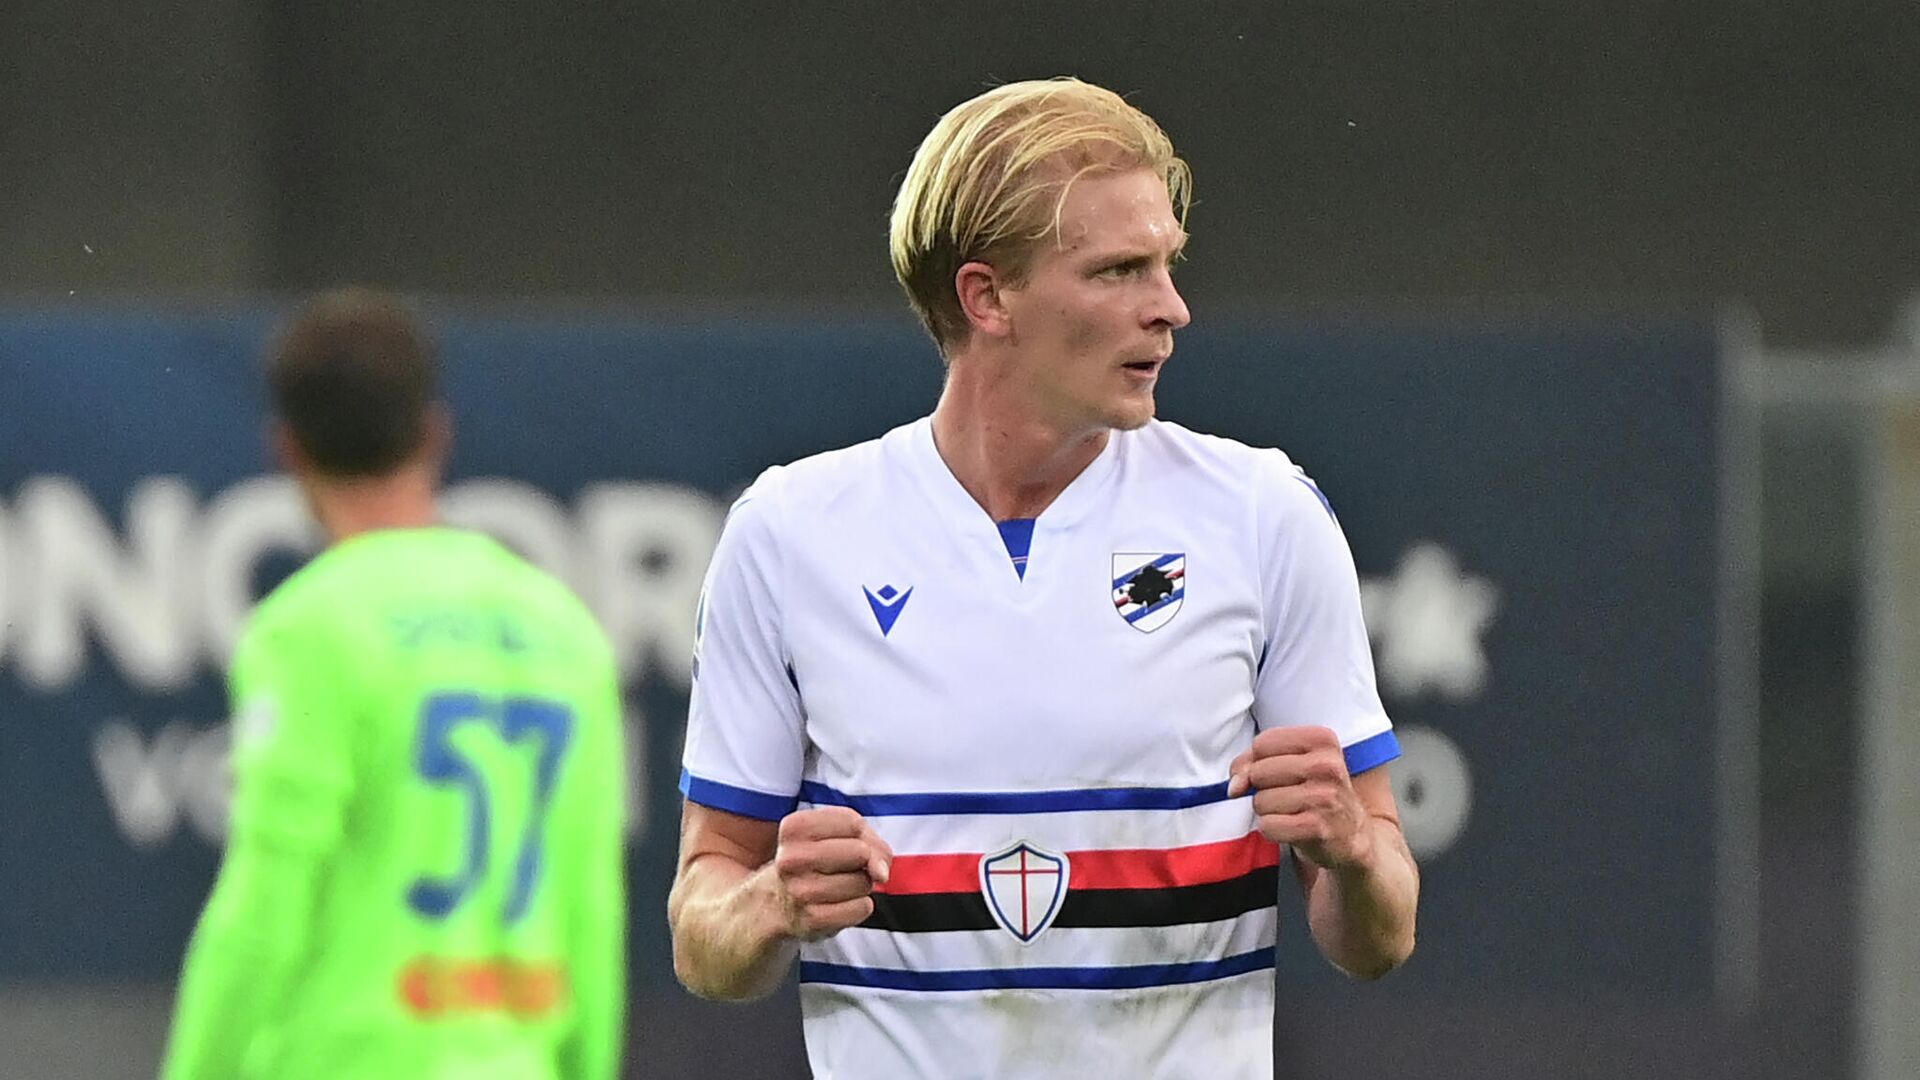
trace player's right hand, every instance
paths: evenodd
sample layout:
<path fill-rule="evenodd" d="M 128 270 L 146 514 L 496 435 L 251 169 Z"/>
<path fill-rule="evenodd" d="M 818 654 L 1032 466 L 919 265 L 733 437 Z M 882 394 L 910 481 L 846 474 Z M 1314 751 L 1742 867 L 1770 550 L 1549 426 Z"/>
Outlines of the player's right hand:
<path fill-rule="evenodd" d="M 866 919 L 874 911 L 873 888 L 888 879 L 893 852 L 862 817 L 851 808 L 827 806 L 793 811 L 781 820 L 773 864 L 786 915 L 788 935 L 806 941 L 820 940 Z"/>

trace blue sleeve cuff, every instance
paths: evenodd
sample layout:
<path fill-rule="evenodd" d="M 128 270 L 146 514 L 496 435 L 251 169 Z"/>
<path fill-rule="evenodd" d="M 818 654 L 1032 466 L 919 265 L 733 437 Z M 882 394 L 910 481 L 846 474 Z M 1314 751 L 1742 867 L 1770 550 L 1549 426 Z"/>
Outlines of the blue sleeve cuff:
<path fill-rule="evenodd" d="M 678 788 L 689 801 L 740 815 L 768 821 L 779 821 L 797 807 L 797 796 L 784 796 L 771 794 L 697 777 L 683 767 Z"/>
<path fill-rule="evenodd" d="M 1393 732 L 1388 730 L 1343 748 L 1349 775 L 1357 775 L 1401 756 L 1401 748 Z"/>

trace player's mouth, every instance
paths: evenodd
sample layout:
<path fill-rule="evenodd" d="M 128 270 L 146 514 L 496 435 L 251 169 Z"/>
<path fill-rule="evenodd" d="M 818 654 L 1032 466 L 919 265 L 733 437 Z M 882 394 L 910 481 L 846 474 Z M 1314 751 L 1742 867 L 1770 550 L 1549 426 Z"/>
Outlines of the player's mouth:
<path fill-rule="evenodd" d="M 1131 378 L 1142 381 L 1150 381 L 1156 379 L 1165 362 L 1164 358 L 1133 361 L 1126 363 L 1122 366 Z"/>

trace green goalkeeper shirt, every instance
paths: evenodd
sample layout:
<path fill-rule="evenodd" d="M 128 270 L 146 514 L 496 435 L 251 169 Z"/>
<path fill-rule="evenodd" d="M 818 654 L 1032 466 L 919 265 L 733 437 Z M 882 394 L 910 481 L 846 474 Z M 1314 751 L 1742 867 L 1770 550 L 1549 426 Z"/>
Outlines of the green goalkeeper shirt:
<path fill-rule="evenodd" d="M 272 593 L 255 611 L 232 660 L 235 787 L 227 854 L 187 955 L 164 1076 L 167 1080 L 465 1078 L 608 1080 L 618 1074 L 624 1009 L 623 755 L 619 691 L 611 650 L 591 615 L 564 586 L 482 535 L 444 528 L 367 532 L 332 546 Z"/>

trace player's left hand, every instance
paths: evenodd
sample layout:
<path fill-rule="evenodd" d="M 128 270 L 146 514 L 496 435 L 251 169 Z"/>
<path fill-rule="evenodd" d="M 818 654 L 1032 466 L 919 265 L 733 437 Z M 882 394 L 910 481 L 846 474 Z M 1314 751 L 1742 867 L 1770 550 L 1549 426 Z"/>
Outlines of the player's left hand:
<path fill-rule="evenodd" d="M 1274 843 L 1291 845 L 1296 853 L 1322 868 L 1333 869 L 1363 865 L 1370 858 L 1372 845 L 1368 813 L 1353 788 L 1339 739 L 1331 729 L 1313 726 L 1271 728 L 1256 735 L 1251 748 L 1233 761 L 1228 795 L 1233 798 L 1252 789 L 1257 828 Z"/>

